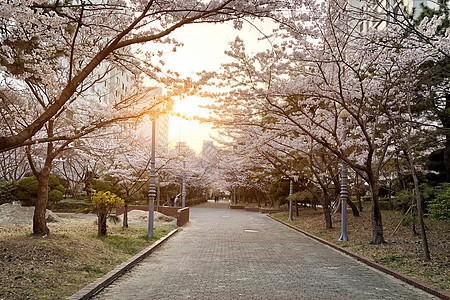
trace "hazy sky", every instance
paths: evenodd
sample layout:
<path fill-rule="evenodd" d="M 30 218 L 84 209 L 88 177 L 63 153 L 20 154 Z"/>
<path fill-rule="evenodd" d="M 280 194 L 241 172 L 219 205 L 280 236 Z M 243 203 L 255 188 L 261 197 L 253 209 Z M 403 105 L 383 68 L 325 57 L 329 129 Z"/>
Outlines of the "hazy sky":
<path fill-rule="evenodd" d="M 220 64 L 229 59 L 223 52 L 229 49 L 229 42 L 234 41 L 236 36 L 240 36 L 245 41 L 247 50 L 254 52 L 260 49 L 267 48 L 269 44 L 267 41 L 258 41 L 260 34 L 257 30 L 247 25 L 240 31 L 235 30 L 231 24 L 192 24 L 184 27 L 174 33 L 173 37 L 184 43 L 183 47 L 178 49 L 176 53 L 169 53 L 166 57 L 166 65 L 171 69 L 178 72 L 183 76 L 195 76 L 195 73 L 204 70 L 216 70 L 220 68 Z M 210 134 L 217 135 L 211 128 L 210 124 L 201 124 L 197 121 L 188 121 L 171 115 L 170 120 L 169 140 L 180 141 L 186 141 L 188 145 L 199 153 L 201 151 L 203 140 L 208 140 Z M 179 112 L 188 116 L 199 115 L 204 116 L 208 114 L 208 111 L 199 107 L 205 100 L 196 97 L 192 97 L 182 100 L 178 100 L 174 108 L 174 112 Z M 265 34 L 271 34 L 270 24 L 265 24 L 259 23 L 258 26 Z"/>

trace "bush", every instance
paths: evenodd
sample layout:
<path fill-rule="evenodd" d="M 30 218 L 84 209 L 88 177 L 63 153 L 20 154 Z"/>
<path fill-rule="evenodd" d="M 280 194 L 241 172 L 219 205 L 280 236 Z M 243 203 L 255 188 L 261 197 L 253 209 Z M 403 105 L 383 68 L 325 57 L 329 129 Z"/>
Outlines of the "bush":
<path fill-rule="evenodd" d="M 33 177 L 26 177 L 20 180 L 19 179 L 17 190 L 16 188 L 15 194 L 18 200 L 19 200 L 25 205 L 33 206 L 37 203 L 36 202 L 38 191 L 38 182 L 36 178 L 37 177 L 31 176 Z"/>
<path fill-rule="evenodd" d="M 1 182 L 0 185 L 0 205 L 6 203 L 10 203 L 18 200 L 15 194 L 15 192 L 17 188 L 17 183 L 12 181 L 10 182 Z"/>
<path fill-rule="evenodd" d="M 433 219 L 443 221 L 450 222 L 450 184 L 447 183 L 442 185 L 442 187 L 440 191 L 435 198 L 430 201 L 428 208 L 429 211 L 428 216 Z"/>
<path fill-rule="evenodd" d="M 109 191 L 100 191 L 93 193 L 90 199 L 85 202 L 90 205 L 84 212 L 92 212 L 97 214 L 98 220 L 98 237 L 106 235 L 107 231 L 107 227 L 106 220 L 110 217 L 112 210 L 119 207 L 124 205 L 124 200 Z"/>
<path fill-rule="evenodd" d="M 60 190 L 56 190 L 56 189 L 48 192 L 48 201 L 51 203 L 55 203 L 61 201 L 63 198 L 63 194 Z"/>
<path fill-rule="evenodd" d="M 33 176 L 31 177 L 26 177 L 20 180 L 17 185 L 17 189 L 15 191 L 15 195 L 24 205 L 35 206 L 38 193 L 38 182 L 37 177 Z M 58 177 L 54 175 L 50 175 L 49 180 L 48 187 L 49 185 L 48 198 L 49 202 L 55 203 L 62 200 L 65 192 L 65 188 L 60 183 Z"/>
<path fill-rule="evenodd" d="M 71 212 L 75 213 L 78 212 L 83 211 L 86 207 L 85 199 L 64 199 L 58 202 L 49 203 L 49 209 L 50 209 L 54 211 L 67 212 Z"/>

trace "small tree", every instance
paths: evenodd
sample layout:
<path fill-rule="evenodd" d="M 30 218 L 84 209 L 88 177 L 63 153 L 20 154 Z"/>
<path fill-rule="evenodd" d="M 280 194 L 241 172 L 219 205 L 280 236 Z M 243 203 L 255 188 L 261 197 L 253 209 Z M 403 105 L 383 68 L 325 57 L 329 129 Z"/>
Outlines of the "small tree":
<path fill-rule="evenodd" d="M 428 207 L 429 211 L 429 215 L 432 219 L 445 221 L 450 223 L 450 184 L 447 183 L 443 185 L 441 190 L 435 198 L 430 202 Z"/>
<path fill-rule="evenodd" d="M 113 209 L 124 205 L 124 200 L 109 191 L 99 191 L 94 193 L 91 197 L 90 201 L 93 206 L 91 211 L 97 214 L 98 220 L 98 235 L 99 237 L 107 235 L 107 224 L 106 222 L 110 215 Z"/>
<path fill-rule="evenodd" d="M 17 200 L 17 198 L 15 194 L 15 192 L 17 188 L 17 183 L 13 181 L 8 181 L 10 182 L 0 182 L 0 205 L 5 203 L 9 203 Z"/>

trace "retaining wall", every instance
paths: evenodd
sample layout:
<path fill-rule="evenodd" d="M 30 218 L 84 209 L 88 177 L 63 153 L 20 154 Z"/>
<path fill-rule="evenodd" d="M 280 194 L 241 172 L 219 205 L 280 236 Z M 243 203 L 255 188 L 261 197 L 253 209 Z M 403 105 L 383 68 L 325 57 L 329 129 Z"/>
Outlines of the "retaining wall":
<path fill-rule="evenodd" d="M 155 206 L 153 211 L 157 211 L 163 214 L 174 217 L 177 219 L 177 226 L 182 226 L 188 222 L 189 222 L 189 207 L 182 208 L 178 207 L 160 206 Z M 149 207 L 148 205 L 128 205 L 127 207 L 127 211 L 129 212 L 133 210 L 139 210 L 148 211 Z M 124 206 L 123 206 L 116 209 L 116 216 L 118 216 L 124 213 Z"/>

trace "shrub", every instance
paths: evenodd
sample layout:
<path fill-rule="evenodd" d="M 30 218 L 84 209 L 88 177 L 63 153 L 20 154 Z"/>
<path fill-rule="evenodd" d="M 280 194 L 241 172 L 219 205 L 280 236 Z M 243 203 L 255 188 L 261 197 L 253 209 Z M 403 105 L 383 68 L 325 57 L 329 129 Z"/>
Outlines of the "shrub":
<path fill-rule="evenodd" d="M 38 191 L 38 182 L 36 178 L 37 177 L 31 176 L 33 177 L 26 177 L 18 181 L 18 186 L 15 192 L 16 197 L 25 205 L 29 205 L 32 206 L 36 204 L 36 202 Z"/>
<path fill-rule="evenodd" d="M 49 203 L 49 208 L 54 211 L 67 212 L 74 212 L 74 213 L 82 211 L 86 206 L 85 199 L 83 199 L 79 200 L 71 198 L 73 199 L 64 199 L 58 202 L 55 202 Z"/>
<path fill-rule="evenodd" d="M 0 185 L 0 205 L 5 203 L 9 203 L 18 200 L 15 194 L 15 192 L 17 188 L 17 183 L 12 181 L 10 182 L 1 182 Z"/>
<path fill-rule="evenodd" d="M 48 192 L 48 201 L 51 203 L 55 203 L 61 201 L 64 197 L 63 198 L 63 194 L 60 190 L 56 190 L 56 189 Z"/>
<path fill-rule="evenodd" d="M 17 185 L 17 189 L 15 191 L 15 195 L 24 205 L 35 206 L 38 193 L 38 182 L 37 177 L 33 176 L 31 177 L 26 177 L 20 180 Z M 65 188 L 60 183 L 58 177 L 54 175 L 50 175 L 49 180 L 48 187 L 49 185 L 48 198 L 49 202 L 53 202 L 54 203 L 62 200 L 65 192 Z"/>
<path fill-rule="evenodd" d="M 442 188 L 435 198 L 430 201 L 428 208 L 429 212 L 428 214 L 432 219 L 450 222 L 450 183 L 442 184 Z"/>
<path fill-rule="evenodd" d="M 106 235 L 107 231 L 107 226 L 106 222 L 110 215 L 113 209 L 124 205 L 124 200 L 109 191 L 99 191 L 95 192 L 87 202 L 90 206 L 85 212 L 91 211 L 97 214 L 98 220 L 98 237 Z"/>

